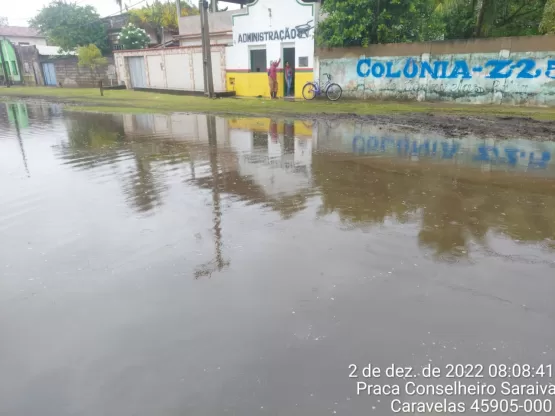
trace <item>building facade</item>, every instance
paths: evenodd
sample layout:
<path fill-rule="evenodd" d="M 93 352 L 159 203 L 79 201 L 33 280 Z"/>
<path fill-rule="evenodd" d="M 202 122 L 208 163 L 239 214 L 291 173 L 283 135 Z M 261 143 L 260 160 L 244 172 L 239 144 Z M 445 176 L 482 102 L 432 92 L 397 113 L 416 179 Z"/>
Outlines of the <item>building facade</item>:
<path fill-rule="evenodd" d="M 293 93 L 296 98 L 302 98 L 302 88 L 306 82 L 314 79 L 314 32 L 317 25 L 319 10 L 319 2 L 304 0 L 258 0 L 235 12 L 232 17 L 232 44 L 226 48 L 226 81 L 228 91 L 235 91 L 238 96 L 269 96 L 267 69 L 272 61 L 280 60 L 278 79 L 279 86 L 278 96 L 285 96 L 284 64 L 288 61 L 293 71 Z"/>
<path fill-rule="evenodd" d="M 281 60 L 278 69 L 279 96 L 284 97 L 286 90 L 284 71 L 285 62 L 289 62 L 293 75 L 292 95 L 302 99 L 302 88 L 306 82 L 314 79 L 314 35 L 319 13 L 320 0 L 252 0 L 248 5 L 246 0 L 241 9 L 208 13 L 208 19 L 215 93 L 226 93 L 249 97 L 270 97 L 267 71 L 272 61 Z M 179 35 L 175 37 L 180 46 L 175 48 L 164 48 L 127 51 L 116 51 L 115 56 L 118 79 L 129 88 L 178 90 L 196 93 L 204 91 L 201 28 L 200 15 L 179 17 Z"/>
<path fill-rule="evenodd" d="M 0 39 L 10 40 L 9 41 L 16 45 L 47 45 L 47 41 L 45 36 L 41 35 L 36 29 L 28 27 L 16 26 L 0 26 Z"/>

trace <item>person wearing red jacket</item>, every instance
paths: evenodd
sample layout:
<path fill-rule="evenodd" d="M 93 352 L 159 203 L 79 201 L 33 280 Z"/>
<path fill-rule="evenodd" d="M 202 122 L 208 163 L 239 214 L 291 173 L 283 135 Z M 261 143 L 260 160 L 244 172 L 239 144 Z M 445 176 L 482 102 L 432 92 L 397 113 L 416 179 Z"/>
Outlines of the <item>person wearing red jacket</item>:
<path fill-rule="evenodd" d="M 281 61 L 281 57 L 278 61 L 273 61 L 270 63 L 270 67 L 268 70 L 269 85 L 270 89 L 271 98 L 276 99 L 277 99 L 278 84 L 277 79 L 277 69 Z"/>

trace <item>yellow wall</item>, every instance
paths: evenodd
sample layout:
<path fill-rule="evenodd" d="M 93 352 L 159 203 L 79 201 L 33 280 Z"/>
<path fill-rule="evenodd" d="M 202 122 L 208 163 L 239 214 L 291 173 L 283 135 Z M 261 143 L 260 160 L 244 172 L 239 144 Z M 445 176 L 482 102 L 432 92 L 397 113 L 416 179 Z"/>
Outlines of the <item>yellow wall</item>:
<path fill-rule="evenodd" d="M 270 98 L 268 77 L 266 72 L 262 73 L 244 72 L 226 72 L 226 83 L 227 91 L 235 91 L 237 96 L 252 97 L 256 97 L 260 96 Z M 302 89 L 306 82 L 313 80 L 313 71 L 302 72 L 295 71 L 295 98 L 302 98 Z M 284 73 L 280 72 L 278 75 L 278 97 L 283 97 Z M 232 78 L 234 81 L 234 86 L 232 83 Z"/>
<path fill-rule="evenodd" d="M 295 72 L 295 98 L 299 98 L 301 99 L 303 98 L 302 94 L 302 90 L 306 82 L 312 81 L 314 80 L 313 73 L 312 71 L 302 72 L 297 72 L 299 71 Z"/>

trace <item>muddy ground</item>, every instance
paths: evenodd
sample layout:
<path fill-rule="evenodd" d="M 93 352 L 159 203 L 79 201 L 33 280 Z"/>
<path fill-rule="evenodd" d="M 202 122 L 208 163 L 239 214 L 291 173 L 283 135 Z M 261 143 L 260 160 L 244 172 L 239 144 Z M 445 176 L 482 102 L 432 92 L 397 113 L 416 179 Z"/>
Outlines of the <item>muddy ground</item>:
<path fill-rule="evenodd" d="M 365 123 L 387 124 L 389 129 L 392 127 L 413 132 L 421 130 L 439 132 L 447 136 L 458 137 L 469 135 L 502 138 L 516 138 L 521 137 L 548 141 L 555 140 L 555 122 L 537 120 L 527 117 L 496 117 L 488 116 L 480 117 L 464 115 L 420 113 L 385 115 L 327 114 L 310 118 L 314 120 L 320 120 L 324 118 L 330 122 L 348 120 Z"/>
<path fill-rule="evenodd" d="M 233 111 L 225 112 L 203 112 L 203 114 L 211 114 L 225 116 L 266 117 L 280 119 L 292 117 L 315 121 L 351 121 L 365 123 L 385 124 L 384 128 L 413 132 L 423 131 L 440 133 L 450 137 L 459 137 L 467 135 L 482 137 L 506 139 L 511 138 L 524 138 L 545 141 L 555 141 L 555 121 L 536 120 L 530 117 L 506 116 L 495 116 L 485 115 L 481 117 L 470 115 L 419 113 L 402 113 L 387 115 L 380 114 L 374 115 L 361 115 L 353 113 L 345 114 L 334 113 L 304 114 L 295 113 L 287 114 L 280 112 L 273 116 L 266 113 L 249 113 Z M 98 107 L 99 103 L 76 102 L 61 98 L 44 97 L 18 99 L 28 103 L 46 102 L 57 103 L 72 106 L 86 107 L 91 106 Z M 107 104 L 105 112 L 118 108 Z M 152 108 L 152 112 L 157 112 L 156 108 Z"/>

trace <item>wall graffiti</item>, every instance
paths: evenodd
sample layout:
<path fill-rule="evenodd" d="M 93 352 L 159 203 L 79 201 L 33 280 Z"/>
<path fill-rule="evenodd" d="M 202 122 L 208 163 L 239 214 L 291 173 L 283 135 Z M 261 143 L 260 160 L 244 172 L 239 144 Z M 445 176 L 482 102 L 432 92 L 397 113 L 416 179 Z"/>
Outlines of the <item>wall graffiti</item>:
<path fill-rule="evenodd" d="M 552 152 L 547 150 L 535 150 L 510 144 L 506 146 L 493 146 L 482 143 L 470 149 L 463 148 L 458 140 L 412 140 L 407 138 L 399 139 L 373 136 L 365 137 L 358 135 L 352 139 L 352 152 L 358 154 L 376 154 L 385 153 L 402 156 L 437 157 L 443 159 L 452 159 L 457 155 L 467 155 L 468 162 L 487 162 L 498 165 L 525 166 L 530 169 L 547 169 L 552 158 Z"/>
<path fill-rule="evenodd" d="M 410 79 L 417 78 L 446 79 L 472 79 L 473 74 L 486 73 L 485 79 L 506 79 L 514 76 L 518 79 L 532 79 L 540 77 L 542 74 L 551 79 L 555 79 L 555 60 L 548 60 L 544 68 L 537 68 L 537 63 L 533 58 L 511 59 L 490 59 L 483 65 L 472 65 L 464 60 L 456 60 L 452 62 L 445 60 L 438 60 L 433 62 L 421 61 L 414 58 L 408 58 L 404 64 L 399 65 L 394 61 L 374 61 L 369 58 L 363 58 L 358 60 L 357 73 L 359 77 L 366 78 L 370 77 L 377 78 L 389 78 L 393 79 L 402 77 Z"/>

